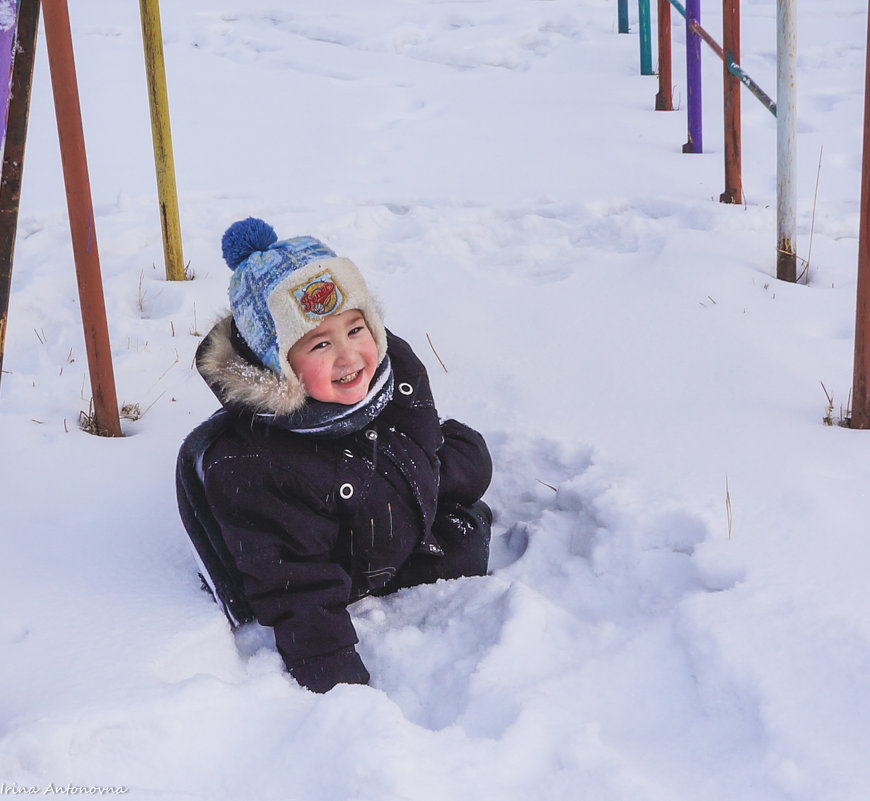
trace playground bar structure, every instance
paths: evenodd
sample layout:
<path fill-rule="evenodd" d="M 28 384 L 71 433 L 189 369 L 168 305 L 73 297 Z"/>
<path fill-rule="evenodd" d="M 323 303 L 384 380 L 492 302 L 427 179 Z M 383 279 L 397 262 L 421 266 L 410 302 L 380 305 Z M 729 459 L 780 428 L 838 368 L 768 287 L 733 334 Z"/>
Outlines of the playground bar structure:
<path fill-rule="evenodd" d="M 21 191 L 21 183 L 38 23 L 41 9 L 60 149 L 61 161 L 92 396 L 92 414 L 82 415 L 90 432 L 113 437 L 122 437 L 100 265 L 67 0 L 0 0 L 0 154 L 3 160 L 0 175 L 0 373 L 2 377 L 13 257 Z M 140 0 L 146 65 L 167 279 L 182 280 L 186 277 L 182 255 L 169 124 L 158 0 Z"/>
<path fill-rule="evenodd" d="M 796 159 L 796 27 L 795 0 L 777 0 L 777 92 L 780 108 L 740 66 L 740 0 L 722 0 L 723 16 L 723 44 L 719 44 L 702 26 L 700 20 L 700 0 L 686 0 L 685 7 L 677 0 L 657 0 L 658 46 L 658 91 L 655 98 L 655 110 L 672 110 L 671 31 L 670 6 L 674 7 L 686 23 L 687 141 L 683 146 L 684 153 L 702 153 L 703 147 L 700 42 L 704 42 L 723 62 L 723 86 L 725 185 L 719 201 L 726 203 L 739 203 L 743 199 L 741 157 L 741 121 L 739 85 L 745 86 L 777 119 L 777 279 L 796 282 L 796 204 L 794 174 Z M 651 38 L 644 27 L 649 25 L 649 0 L 638 0 L 638 16 L 640 31 L 641 66 L 647 62 Z M 620 0 L 620 32 L 628 32 L 627 0 L 625 4 L 625 31 L 622 24 L 623 4 Z"/>

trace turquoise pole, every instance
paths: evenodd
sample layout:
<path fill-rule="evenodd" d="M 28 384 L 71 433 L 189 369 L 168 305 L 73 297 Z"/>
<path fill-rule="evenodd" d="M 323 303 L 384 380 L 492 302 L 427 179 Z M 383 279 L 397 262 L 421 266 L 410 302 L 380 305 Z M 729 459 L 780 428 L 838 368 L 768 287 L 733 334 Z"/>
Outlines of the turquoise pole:
<path fill-rule="evenodd" d="M 651 31 L 651 21 L 649 0 L 638 0 L 638 6 L 640 49 L 640 67 L 642 75 L 655 75 L 652 60 Z"/>
<path fill-rule="evenodd" d="M 628 0 L 618 0 L 618 32 L 622 34 L 625 33 L 629 33 L 629 17 Z"/>

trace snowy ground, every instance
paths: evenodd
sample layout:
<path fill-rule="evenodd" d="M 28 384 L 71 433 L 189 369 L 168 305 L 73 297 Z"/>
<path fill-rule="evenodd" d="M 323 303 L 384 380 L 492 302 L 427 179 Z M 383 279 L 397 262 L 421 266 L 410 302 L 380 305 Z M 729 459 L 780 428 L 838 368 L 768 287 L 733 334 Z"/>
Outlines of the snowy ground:
<path fill-rule="evenodd" d="M 0 648 L 0 793 L 82 787 L 127 788 L 129 798 L 275 800 L 593 799 L 597 801 L 856 801 L 870 796 L 870 675 L 868 434 L 822 424 L 830 392 L 836 417 L 847 406 L 851 382 L 867 5 L 855 0 L 800 0 L 798 11 L 798 250 L 810 269 L 800 286 L 775 281 L 775 120 L 752 96 L 743 94 L 745 206 L 722 206 L 721 67 L 705 47 L 705 155 L 684 155 L 685 112 L 653 112 L 656 78 L 639 76 L 638 34 L 616 34 L 616 0 L 320 0 L 316 5 L 200 0 L 161 4 L 184 246 L 194 281 L 165 282 L 137 4 L 91 0 L 70 5 L 119 402 L 140 408 L 120 441 L 92 437 L 76 425 L 90 395 L 44 42 L 38 51 L 0 401 Z M 492 576 L 418 588 L 356 605 L 355 620 L 373 685 L 311 695 L 288 678 L 264 630 L 233 632 L 201 590 L 175 507 L 173 467 L 180 440 L 215 404 L 191 366 L 194 349 L 227 300 L 219 237 L 231 221 L 262 216 L 284 237 L 309 232 L 359 263 L 387 309 L 387 324 L 412 343 L 429 368 L 440 411 L 483 430 L 494 453 L 497 474 L 487 498 L 497 514 Z M 742 66 L 771 94 L 775 93 L 775 3 L 743 2 Z M 675 100 L 685 98 L 682 34 L 675 14 Z M 718 36 L 719 10 L 709 3 L 702 22 Z"/>

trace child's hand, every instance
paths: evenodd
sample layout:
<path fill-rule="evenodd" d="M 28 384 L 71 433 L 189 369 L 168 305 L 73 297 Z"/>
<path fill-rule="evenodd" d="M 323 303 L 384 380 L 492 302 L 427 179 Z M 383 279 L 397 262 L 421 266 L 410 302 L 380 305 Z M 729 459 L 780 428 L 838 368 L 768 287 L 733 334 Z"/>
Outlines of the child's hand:
<path fill-rule="evenodd" d="M 353 646 L 335 652 L 302 660 L 290 668 L 290 673 L 299 684 L 314 692 L 325 693 L 339 683 L 356 684 L 367 684 L 370 676 Z"/>

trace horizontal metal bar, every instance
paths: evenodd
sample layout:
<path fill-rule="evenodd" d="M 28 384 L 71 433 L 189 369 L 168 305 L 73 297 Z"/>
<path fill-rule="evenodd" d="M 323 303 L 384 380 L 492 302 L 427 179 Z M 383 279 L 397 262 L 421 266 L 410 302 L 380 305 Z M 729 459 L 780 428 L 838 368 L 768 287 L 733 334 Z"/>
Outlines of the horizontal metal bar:
<path fill-rule="evenodd" d="M 692 20 L 689 24 L 690 30 L 700 36 L 700 37 L 724 62 L 725 58 L 722 47 L 706 31 L 697 20 Z"/>
<path fill-rule="evenodd" d="M 685 18 L 686 16 L 686 11 L 684 7 L 676 0 L 669 0 L 672 6 Z"/>
<path fill-rule="evenodd" d="M 744 70 L 734 62 L 730 55 L 725 53 L 722 47 L 703 28 L 695 19 L 689 23 L 690 30 L 698 35 L 727 66 L 729 72 L 734 75 L 776 118 L 776 104 Z M 669 0 L 673 5 L 675 0 Z"/>
<path fill-rule="evenodd" d="M 727 62 L 729 72 L 737 77 L 746 88 L 776 117 L 777 115 L 777 105 L 758 85 L 758 84 L 735 63 L 729 58 Z"/>

